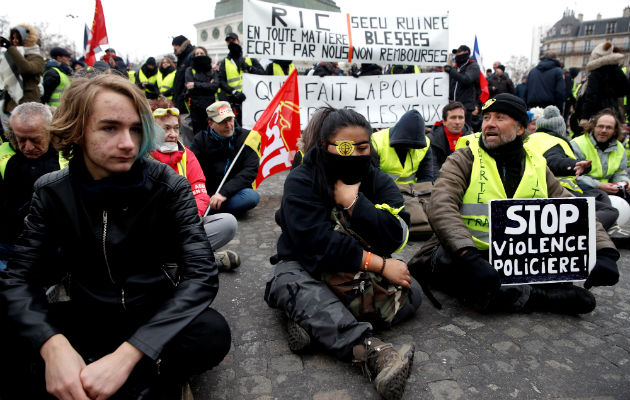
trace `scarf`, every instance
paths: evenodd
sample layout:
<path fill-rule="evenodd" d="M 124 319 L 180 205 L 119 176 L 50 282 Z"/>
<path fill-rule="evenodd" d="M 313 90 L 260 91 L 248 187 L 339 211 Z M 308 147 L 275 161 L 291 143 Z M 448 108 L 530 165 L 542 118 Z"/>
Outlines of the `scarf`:
<path fill-rule="evenodd" d="M 462 136 L 463 130 L 460 133 L 456 134 L 451 133 L 446 127 L 447 126 L 443 125 L 444 130 L 448 143 L 451 152 L 454 152 L 458 139 Z"/>

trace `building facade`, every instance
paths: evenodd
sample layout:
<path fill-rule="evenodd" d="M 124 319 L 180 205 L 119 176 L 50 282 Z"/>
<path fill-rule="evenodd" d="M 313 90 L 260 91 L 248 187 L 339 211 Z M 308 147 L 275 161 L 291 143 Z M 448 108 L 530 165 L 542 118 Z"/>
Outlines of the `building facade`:
<path fill-rule="evenodd" d="M 613 45 L 621 49 L 626 56 L 624 64 L 628 64 L 628 55 L 630 51 L 630 7 L 625 7 L 621 17 L 616 18 L 602 19 L 600 14 L 593 20 L 583 21 L 583 14 L 579 14 L 576 18 L 573 11 L 568 9 L 563 13 L 563 17 L 552 26 L 542 40 L 540 49 L 541 55 L 548 51 L 554 51 L 565 67 L 584 67 L 589 61 L 592 50 L 598 45 L 606 41 L 611 41 Z"/>
<path fill-rule="evenodd" d="M 243 32 L 243 0 L 221 0 L 215 4 L 215 18 L 198 23 L 194 25 L 197 31 L 196 45 L 206 48 L 214 63 L 217 63 L 227 55 L 227 47 L 225 41 L 226 35 L 234 31 L 242 40 Z M 340 12 L 340 10 L 333 0 L 265 0 L 272 3 L 280 3 L 289 6 L 319 10 Z"/>

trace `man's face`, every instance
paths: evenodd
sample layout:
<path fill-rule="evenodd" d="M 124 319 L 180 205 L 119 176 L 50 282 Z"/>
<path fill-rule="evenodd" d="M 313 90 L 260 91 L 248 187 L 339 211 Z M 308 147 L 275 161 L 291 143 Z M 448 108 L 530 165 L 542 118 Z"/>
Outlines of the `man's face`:
<path fill-rule="evenodd" d="M 69 56 L 59 56 L 58 58 L 57 56 L 57 61 L 63 64 L 67 64 L 65 65 L 71 66 L 71 57 Z"/>
<path fill-rule="evenodd" d="M 484 112 L 482 126 L 482 140 L 487 149 L 494 149 L 511 142 L 517 138 L 515 137 L 522 135 L 525 129 L 513 118 L 506 114 L 498 112 Z"/>
<path fill-rule="evenodd" d="M 615 118 L 610 115 L 602 115 L 597 121 L 593 129 L 593 135 L 597 142 L 604 143 L 611 139 L 616 132 L 615 128 L 616 124 Z"/>
<path fill-rule="evenodd" d="M 496 72 L 498 66 L 501 64 L 497 61 L 493 63 L 493 68 Z"/>
<path fill-rule="evenodd" d="M 38 158 L 47 152 L 50 144 L 50 135 L 47 131 L 45 125 L 45 119 L 41 116 L 35 116 L 22 121 L 20 118 L 11 118 L 11 126 L 14 132 L 19 151 L 26 157 L 30 159 L 34 159 Z"/>
<path fill-rule="evenodd" d="M 217 123 L 212 120 L 209 121 L 209 126 L 220 136 L 224 137 L 228 137 L 228 138 L 232 136 L 234 132 L 234 117 L 226 117 L 221 123 Z"/>
<path fill-rule="evenodd" d="M 443 123 L 447 130 L 451 133 L 456 134 L 460 133 L 463 129 L 465 122 L 465 113 L 464 109 L 460 108 L 456 108 L 447 112 L 447 116 Z"/>
<path fill-rule="evenodd" d="M 173 44 L 172 46 L 174 50 L 174 54 L 177 54 L 178 50 L 179 52 L 180 46 L 180 45 Z"/>
<path fill-rule="evenodd" d="M 96 180 L 126 172 L 130 169 L 137 158 L 142 138 L 142 124 L 135 105 L 127 96 L 105 89 L 95 96 L 92 113 L 87 123 L 84 134 L 83 155 L 88 170 L 92 176 Z"/>
<path fill-rule="evenodd" d="M 501 76 L 505 73 L 504 72 L 501 68 L 497 68 L 496 70 L 495 68 L 495 72 L 497 76 Z"/>

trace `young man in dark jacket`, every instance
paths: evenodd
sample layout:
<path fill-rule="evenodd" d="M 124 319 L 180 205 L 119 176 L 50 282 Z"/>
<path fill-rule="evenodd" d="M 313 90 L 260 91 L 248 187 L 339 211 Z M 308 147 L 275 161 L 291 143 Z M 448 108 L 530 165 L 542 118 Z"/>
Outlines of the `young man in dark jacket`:
<path fill-rule="evenodd" d="M 449 100 L 461 102 L 464 106 L 466 111 L 466 123 L 470 125 L 472 113 L 478 100 L 480 89 L 479 79 L 480 71 L 478 64 L 470 56 L 471 52 L 469 46 L 462 45 L 457 49 L 452 50 L 455 56 L 455 66 L 450 65 L 444 66 L 444 71 L 449 74 L 450 79 L 449 88 Z"/>
<path fill-rule="evenodd" d="M 259 159 L 258 154 L 250 147 L 243 144 L 250 131 L 234 126 L 235 116 L 228 102 L 220 101 L 213 104 L 207 108 L 209 128 L 196 134 L 191 149 L 197 157 L 206 177 L 206 189 L 211 196 L 209 205 L 210 213 L 221 212 L 240 214 L 254 207 L 258 204 L 260 197 L 256 191 L 252 189 L 252 185 L 258 173 Z M 236 157 L 242 146 L 243 149 L 238 157 Z"/>
<path fill-rule="evenodd" d="M 2 341 L 10 353 L 3 364 L 12 368 L 1 377 L 12 379 L 3 389 L 18 388 L 18 398 L 44 398 L 43 388 L 59 399 L 84 399 L 107 398 L 116 393 L 122 398 L 175 398 L 182 394 L 179 385 L 190 375 L 200 373 L 218 364 L 229 351 L 230 331 L 225 319 L 209 306 L 218 292 L 218 272 L 188 181 L 167 165 L 144 157 L 153 146 L 155 134 L 149 107 L 141 91 L 125 78 L 107 73 L 90 79 L 77 78 L 67 91 L 51 128 L 54 142 L 65 157 L 71 158 L 69 168 L 45 176 L 36 182 L 31 206 L 22 236 L 17 240 L 15 255 L 0 276 L 0 296 L 8 311 L 9 329 L 18 333 L 20 338 Z M 24 385 L 16 384 L 30 377 L 29 371 L 37 371 L 35 380 Z M 27 360 L 36 363 L 24 371 L 18 368 Z"/>
<path fill-rule="evenodd" d="M 472 133 L 470 126 L 465 123 L 465 109 L 462 103 L 458 102 L 453 102 L 445 105 L 442 112 L 443 120 L 436 123 L 433 127 L 429 137 L 431 146 L 433 165 L 433 173 L 436 180 L 439 176 L 439 172 L 447 157 L 455 151 L 457 140 L 462 136 L 468 135 Z"/>

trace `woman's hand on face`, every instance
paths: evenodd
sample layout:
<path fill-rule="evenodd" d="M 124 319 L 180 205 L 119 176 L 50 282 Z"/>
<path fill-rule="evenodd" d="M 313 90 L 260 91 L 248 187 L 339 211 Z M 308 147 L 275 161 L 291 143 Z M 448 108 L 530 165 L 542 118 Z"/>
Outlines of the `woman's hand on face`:
<path fill-rule="evenodd" d="M 391 282 L 397 285 L 407 288 L 411 288 L 411 277 L 406 263 L 400 260 L 388 258 L 386 262 L 386 266 L 383 271 L 382 275 Z"/>
<path fill-rule="evenodd" d="M 336 204 L 340 205 L 345 208 L 348 208 L 354 201 L 358 194 L 360 182 L 352 185 L 346 185 L 342 180 L 337 180 L 334 187 L 334 196 Z"/>

